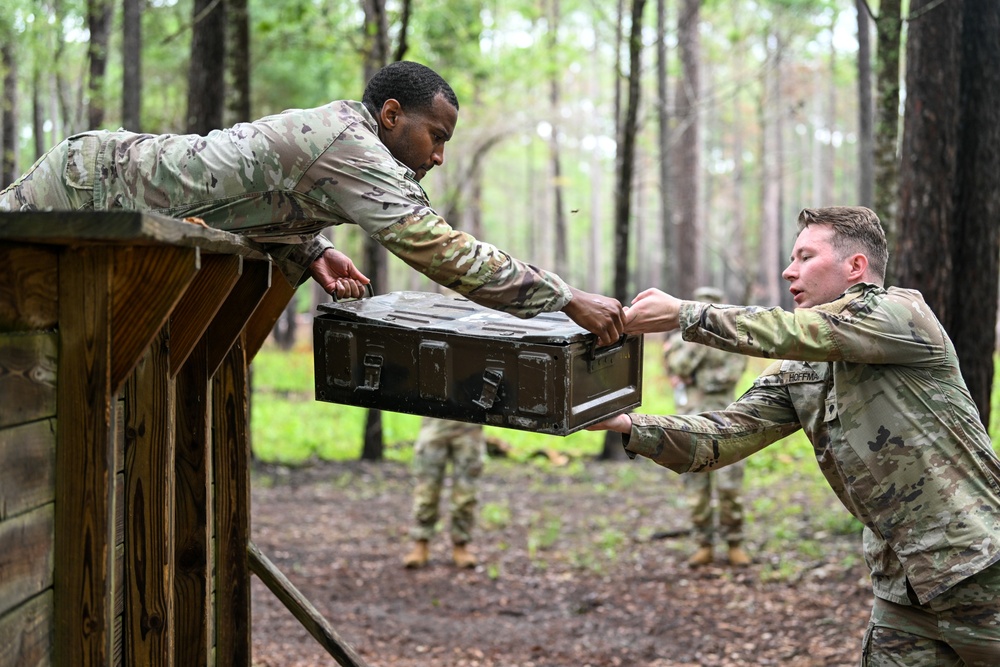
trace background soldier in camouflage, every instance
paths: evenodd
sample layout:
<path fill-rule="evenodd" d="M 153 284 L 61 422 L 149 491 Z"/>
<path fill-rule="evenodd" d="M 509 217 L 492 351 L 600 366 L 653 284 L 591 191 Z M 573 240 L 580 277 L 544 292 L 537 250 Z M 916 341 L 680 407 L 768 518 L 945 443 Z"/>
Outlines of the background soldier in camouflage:
<path fill-rule="evenodd" d="M 202 136 L 96 131 L 75 135 L 57 145 L 0 195 L 0 211 L 36 210 L 132 210 L 203 219 L 208 226 L 242 234 L 264 244 L 291 283 L 298 286 L 311 274 L 329 294 L 360 297 L 369 280 L 319 232 L 330 225 L 355 224 L 397 256 L 432 279 L 480 304 L 522 317 L 561 310 L 582 327 L 596 334 L 601 345 L 616 343 L 623 331 L 622 305 L 613 299 L 576 290 L 556 275 L 517 260 L 489 244 L 453 229 L 433 210 L 419 182 L 430 169 L 444 162 L 444 144 L 452 137 L 458 118 L 458 101 L 451 87 L 431 69 L 413 62 L 395 62 L 380 70 L 368 83 L 361 103 L 341 100 L 314 109 L 289 111 Z"/>
<path fill-rule="evenodd" d="M 715 532 L 715 520 L 717 515 L 719 536 L 728 546 L 727 558 L 733 566 L 743 567 L 750 564 L 750 558 L 742 548 L 743 534 L 743 505 L 740 497 L 744 476 L 744 462 L 740 461 L 719 470 L 686 475 L 683 479 L 690 496 L 693 535 L 698 539 L 699 548 L 687 562 L 692 568 L 712 563 Z M 733 400 L 735 387 L 746 367 L 746 357 L 699 344 L 685 341 L 678 335 L 672 335 L 666 355 L 666 369 L 672 382 L 683 383 L 687 403 L 678 407 L 679 414 L 693 414 L 725 410 Z M 719 303 L 723 301 L 723 291 L 713 287 L 700 287 L 694 293 L 695 300 L 707 303 Z M 718 505 L 717 511 L 713 512 L 713 487 Z"/>
<path fill-rule="evenodd" d="M 680 300 L 655 289 L 637 295 L 627 313 L 627 332 L 642 333 L 680 329 L 685 339 L 744 354 L 776 359 L 746 393 L 724 411 L 694 416 L 619 415 L 596 426 L 624 433 L 629 455 L 640 454 L 678 472 L 714 470 L 735 462 L 802 428 L 813 445 L 820 468 L 845 507 L 864 524 L 863 543 L 874 592 L 873 610 L 863 646 L 864 666 L 1000 665 L 1000 464 L 963 380 L 953 343 L 918 291 L 883 285 L 887 253 L 884 233 L 874 212 L 860 206 L 802 210 L 790 265 L 783 273 L 798 308 L 792 313 L 776 308 L 720 306 Z"/>
<path fill-rule="evenodd" d="M 468 548 L 475 522 L 477 484 L 482 472 L 486 453 L 486 442 L 482 425 L 430 418 L 424 418 L 414 449 L 413 470 L 415 485 L 413 505 L 415 524 L 410 533 L 414 543 L 412 551 L 404 557 L 404 565 L 409 568 L 419 568 L 427 564 L 429 557 L 429 542 L 434 536 L 439 514 L 438 508 L 448 460 L 452 463 L 450 499 L 450 531 L 453 548 L 453 562 L 460 568 L 471 568 L 477 566 L 477 560 Z"/>

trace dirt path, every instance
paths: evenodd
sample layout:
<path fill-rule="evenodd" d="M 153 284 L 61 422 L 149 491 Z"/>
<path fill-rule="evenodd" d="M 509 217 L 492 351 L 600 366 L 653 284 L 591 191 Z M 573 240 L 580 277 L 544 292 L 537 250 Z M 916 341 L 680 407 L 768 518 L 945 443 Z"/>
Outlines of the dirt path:
<path fill-rule="evenodd" d="M 480 495 L 481 526 L 475 546 L 482 565 L 469 572 L 451 567 L 446 539 L 434 543 L 430 567 L 407 572 L 399 563 L 408 543 L 410 484 L 407 468 L 399 464 L 326 463 L 294 471 L 265 467 L 254 475 L 252 535 L 260 548 L 373 667 L 636 667 L 778 665 L 785 667 L 855 666 L 872 596 L 860 555 L 860 535 L 825 534 L 812 518 L 823 514 L 811 492 L 794 479 L 766 491 L 770 498 L 780 498 L 781 515 L 752 515 L 747 542 L 756 562 L 744 571 L 716 565 L 693 572 L 683 564 L 691 546 L 686 538 L 655 539 L 657 534 L 683 531 L 687 524 L 680 478 L 651 464 L 586 462 L 552 470 L 530 464 L 490 461 Z M 260 667 L 299 667 L 336 664 L 256 578 L 253 583 L 253 663 Z M 800 537 L 823 548 L 800 553 L 786 546 Z M 750 490 L 748 506 L 763 492 Z M 802 509 L 788 522 L 789 506 Z"/>

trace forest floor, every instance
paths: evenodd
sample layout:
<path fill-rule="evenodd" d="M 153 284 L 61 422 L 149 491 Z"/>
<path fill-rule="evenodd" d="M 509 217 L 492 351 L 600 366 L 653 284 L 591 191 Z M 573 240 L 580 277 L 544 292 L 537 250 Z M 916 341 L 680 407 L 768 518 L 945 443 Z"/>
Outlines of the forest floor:
<path fill-rule="evenodd" d="M 685 563 L 692 550 L 681 478 L 647 461 L 619 462 L 575 461 L 566 466 L 496 459 L 488 461 L 481 486 L 475 550 L 481 561 L 475 570 L 457 570 L 451 563 L 446 532 L 432 546 L 432 561 L 425 569 L 405 570 L 400 562 L 409 545 L 411 482 L 407 466 L 399 463 L 323 462 L 300 468 L 256 465 L 253 475 L 252 535 L 257 545 L 371 667 L 627 667 L 780 665 L 784 667 L 856 666 L 872 597 L 857 530 L 838 530 L 833 495 L 817 488 L 816 479 L 786 475 L 777 483 L 747 484 L 747 548 L 755 559 L 751 567 L 735 569 L 723 562 L 692 571 Z M 300 667 L 337 664 L 255 576 L 252 591 L 254 667 Z"/>

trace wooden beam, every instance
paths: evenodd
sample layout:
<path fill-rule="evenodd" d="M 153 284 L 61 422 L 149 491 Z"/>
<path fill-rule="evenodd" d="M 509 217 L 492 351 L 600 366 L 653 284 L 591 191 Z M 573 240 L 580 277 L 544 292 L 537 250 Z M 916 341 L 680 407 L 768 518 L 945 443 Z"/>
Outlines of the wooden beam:
<path fill-rule="evenodd" d="M 123 647 L 126 653 L 125 664 L 139 666 L 170 667 L 174 665 L 175 630 L 173 620 L 174 550 L 173 528 L 175 461 L 175 383 L 169 374 L 169 323 L 158 335 L 126 384 L 125 391 L 129 407 L 125 421 L 125 504 L 128 508 L 126 528 L 128 538 L 124 543 L 124 554 L 126 586 L 123 627 L 128 638 Z"/>
<path fill-rule="evenodd" d="M 241 257 L 228 255 L 203 255 L 201 269 L 177 306 L 171 317 L 171 376 L 176 374 L 201 339 L 238 280 L 243 269 L 243 261 Z"/>
<path fill-rule="evenodd" d="M 209 375 L 214 375 L 225 356 L 238 338 L 271 285 L 271 266 L 269 262 L 246 260 L 243 267 L 243 273 L 213 320 L 205 335 L 207 360 Z"/>
<path fill-rule="evenodd" d="M 269 588 L 304 627 L 342 667 L 367 667 L 367 664 L 346 641 L 341 638 L 338 634 L 312 605 L 252 542 L 247 546 L 251 571 Z"/>
<path fill-rule="evenodd" d="M 211 422 L 210 378 L 207 373 L 203 345 L 198 345 L 176 376 L 175 510 L 174 515 L 175 538 L 174 547 L 175 572 L 173 621 L 175 634 L 175 666 L 180 667 L 202 667 L 209 663 L 210 641 L 210 618 L 212 579 L 210 542 L 211 538 L 208 511 L 211 500 L 211 460 L 209 447 Z"/>
<path fill-rule="evenodd" d="M 283 275 L 276 265 L 272 264 L 272 275 L 270 288 L 261 301 L 247 325 L 245 330 L 246 352 L 248 363 L 253 359 L 265 341 L 284 309 L 295 293 L 295 289 Z"/>
<path fill-rule="evenodd" d="M 115 469 L 110 418 L 110 345 L 112 253 L 106 248 L 91 248 L 68 248 L 61 254 L 59 268 L 59 315 L 60 339 L 57 399 L 59 422 L 57 431 L 54 572 L 55 599 L 53 664 L 57 667 L 99 667 L 107 664 L 112 643 L 110 573 L 113 550 L 112 525 L 113 500 L 109 470 Z"/>
<path fill-rule="evenodd" d="M 250 467 L 248 409 L 248 384 L 246 363 L 242 341 L 236 341 L 213 379 L 214 467 L 214 514 L 216 557 L 216 654 L 226 657 L 225 664 L 237 667 L 251 667 L 251 589 L 247 550 L 250 532 Z"/>
<path fill-rule="evenodd" d="M 118 390 L 178 303 L 199 271 L 199 250 L 194 248 L 158 247 L 120 247 L 114 249 L 114 271 L 111 288 L 114 295 L 111 315 L 112 355 L 111 384 L 114 391 Z"/>

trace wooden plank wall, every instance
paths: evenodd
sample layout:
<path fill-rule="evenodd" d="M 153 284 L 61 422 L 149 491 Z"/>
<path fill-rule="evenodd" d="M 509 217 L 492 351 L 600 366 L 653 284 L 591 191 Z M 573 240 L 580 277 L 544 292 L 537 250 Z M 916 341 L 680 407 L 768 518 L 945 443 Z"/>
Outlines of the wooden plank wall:
<path fill-rule="evenodd" d="M 51 330 L 55 326 L 57 258 L 54 252 L 16 247 L 0 246 L 0 546 L 0 656 L 0 667 L 50 664 L 53 630 L 53 555 L 55 476 L 57 334 Z"/>

